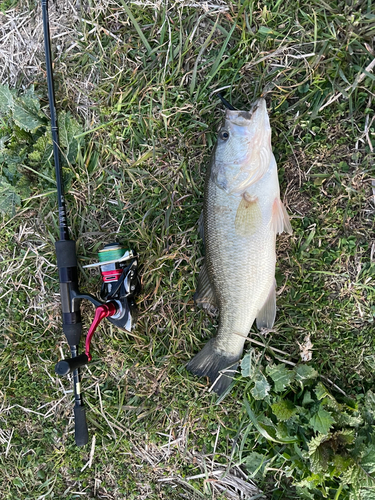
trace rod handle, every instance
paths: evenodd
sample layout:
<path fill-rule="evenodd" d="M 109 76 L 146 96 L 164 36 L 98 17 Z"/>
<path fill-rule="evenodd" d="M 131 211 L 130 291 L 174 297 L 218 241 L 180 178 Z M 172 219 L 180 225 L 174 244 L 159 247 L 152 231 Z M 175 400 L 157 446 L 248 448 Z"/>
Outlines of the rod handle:
<path fill-rule="evenodd" d="M 68 358 L 60 361 L 55 365 L 55 373 L 60 376 L 65 376 L 72 372 L 76 369 L 85 365 L 89 362 L 87 355 L 85 353 L 78 356 L 72 358 Z"/>
<path fill-rule="evenodd" d="M 75 441 L 76 445 L 80 447 L 86 445 L 88 442 L 88 429 L 87 424 L 85 406 L 74 406 L 75 428 Z"/>
<path fill-rule="evenodd" d="M 55 245 L 59 275 L 61 304 L 62 311 L 63 329 L 65 335 L 70 346 L 79 346 L 82 330 L 82 326 L 80 308 L 81 299 L 76 296 L 79 295 L 76 248 L 76 243 L 72 240 L 60 240 L 55 242 Z"/>

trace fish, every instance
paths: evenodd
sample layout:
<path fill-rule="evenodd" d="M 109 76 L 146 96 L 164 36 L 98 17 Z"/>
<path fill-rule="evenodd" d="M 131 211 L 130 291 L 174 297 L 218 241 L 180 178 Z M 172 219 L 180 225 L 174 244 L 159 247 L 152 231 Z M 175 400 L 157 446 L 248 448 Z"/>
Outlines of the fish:
<path fill-rule="evenodd" d="M 270 123 L 265 98 L 260 98 L 246 111 L 227 109 L 224 122 L 218 133 L 217 140 L 206 176 L 201 231 L 205 247 L 204 262 L 199 274 L 197 288 L 194 299 L 197 306 L 213 311 L 219 310 L 219 322 L 217 335 L 208 341 L 201 351 L 187 363 L 186 369 L 195 375 L 208 377 L 212 388 L 218 395 L 225 393 L 230 385 L 243 353 L 244 345 L 255 320 L 258 329 L 273 327 L 276 315 L 276 285 L 275 276 L 276 254 L 276 235 L 285 231 L 291 234 L 292 228 L 288 214 L 281 200 L 276 160 L 272 151 Z"/>

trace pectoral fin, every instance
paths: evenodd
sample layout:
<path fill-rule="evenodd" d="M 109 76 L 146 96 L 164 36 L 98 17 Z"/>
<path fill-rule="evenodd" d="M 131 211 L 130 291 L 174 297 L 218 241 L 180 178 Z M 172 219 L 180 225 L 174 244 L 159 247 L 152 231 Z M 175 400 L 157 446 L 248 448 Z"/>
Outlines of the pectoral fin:
<path fill-rule="evenodd" d="M 275 198 L 272 208 L 271 225 L 276 234 L 280 234 L 284 231 L 291 235 L 293 231 L 289 218 L 289 216 L 283 204 L 279 198 Z"/>
<path fill-rule="evenodd" d="M 259 204 L 257 197 L 252 197 L 245 192 L 242 196 L 242 198 L 237 210 L 235 221 L 235 229 L 237 234 L 241 236 L 250 236 L 255 233 L 260 226 L 262 221 L 262 216 Z"/>
<path fill-rule="evenodd" d="M 256 319 L 256 324 L 258 329 L 267 328 L 271 328 L 273 327 L 276 315 L 276 281 L 274 280 L 270 290 L 267 298 L 264 304 L 258 313 Z"/>
<path fill-rule="evenodd" d="M 209 310 L 210 312 L 214 312 L 217 310 L 218 306 L 214 291 L 210 282 L 205 263 L 204 263 L 200 271 L 198 279 L 198 284 L 197 289 L 194 295 L 194 300 L 198 307 Z"/>

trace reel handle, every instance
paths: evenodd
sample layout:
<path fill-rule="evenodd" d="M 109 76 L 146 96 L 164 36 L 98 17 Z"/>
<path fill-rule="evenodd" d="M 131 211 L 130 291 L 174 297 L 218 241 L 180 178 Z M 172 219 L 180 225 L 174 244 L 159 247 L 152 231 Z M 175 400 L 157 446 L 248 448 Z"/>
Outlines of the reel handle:
<path fill-rule="evenodd" d="M 85 346 L 85 352 L 80 355 L 65 359 L 58 362 L 55 366 L 55 373 L 60 376 L 65 376 L 82 366 L 86 365 L 91 361 L 92 357 L 90 353 L 90 346 L 92 337 L 99 324 L 104 318 L 114 316 L 118 311 L 118 305 L 112 301 L 96 307 L 95 316 L 93 321 L 87 334 Z"/>
<path fill-rule="evenodd" d="M 84 353 L 74 358 L 68 358 L 60 361 L 56 364 L 55 369 L 56 374 L 60 376 L 65 376 L 72 372 L 76 369 L 85 365 L 89 362 L 88 356 Z"/>

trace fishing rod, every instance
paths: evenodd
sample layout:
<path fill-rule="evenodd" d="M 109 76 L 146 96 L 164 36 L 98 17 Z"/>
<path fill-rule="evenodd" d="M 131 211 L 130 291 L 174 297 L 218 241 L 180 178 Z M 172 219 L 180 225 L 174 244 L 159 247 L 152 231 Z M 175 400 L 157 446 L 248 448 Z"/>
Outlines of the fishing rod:
<path fill-rule="evenodd" d="M 63 331 L 70 347 L 71 357 L 60 361 L 56 364 L 55 371 L 58 376 L 72 375 L 74 390 L 74 405 L 75 439 L 77 446 L 82 446 L 88 443 L 88 432 L 85 407 L 82 396 L 80 368 L 90 362 L 92 358 L 90 351 L 91 340 L 94 333 L 101 321 L 106 317 L 114 325 L 122 330 L 130 332 L 134 327 L 137 319 L 137 310 L 135 298 L 139 291 L 140 285 L 138 275 L 138 262 L 136 253 L 132 249 L 127 249 L 117 242 L 108 244 L 98 253 L 99 262 L 83 266 L 87 268 L 100 267 L 102 282 L 100 297 L 101 301 L 91 294 L 84 294 L 79 291 L 78 280 L 78 266 L 75 241 L 70 239 L 69 235 L 61 163 L 57 116 L 55 102 L 51 50 L 48 9 L 48 0 L 42 0 L 43 27 L 48 91 L 57 193 L 60 239 L 55 242 L 57 265 L 59 276 Z M 79 346 L 82 333 L 81 300 L 89 300 L 95 307 L 94 319 L 88 331 L 85 342 L 85 351 L 79 355 Z"/>

